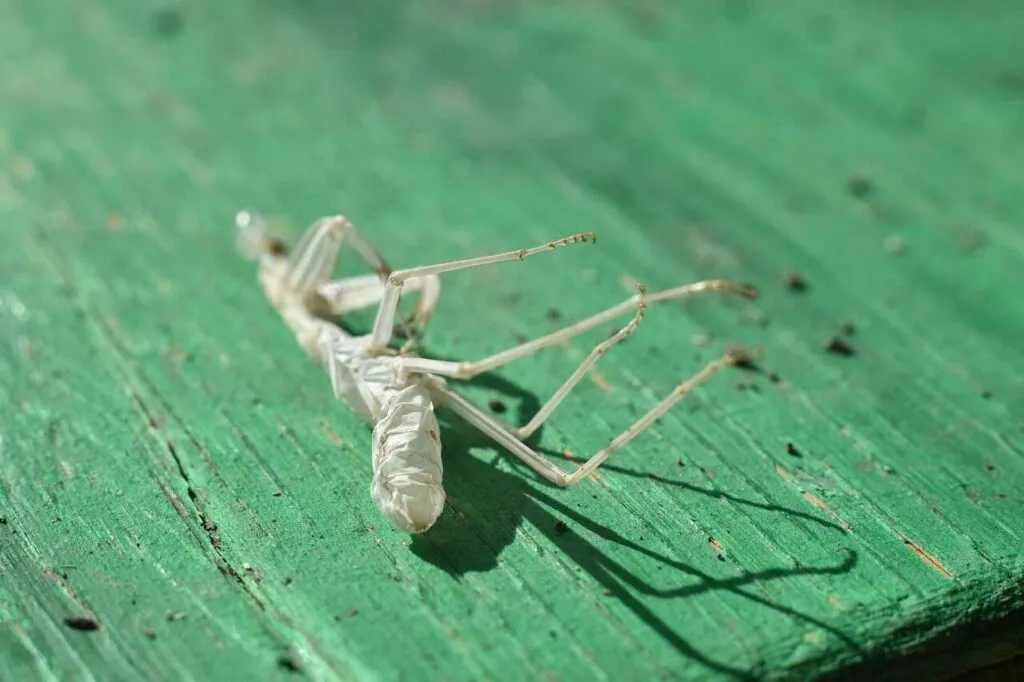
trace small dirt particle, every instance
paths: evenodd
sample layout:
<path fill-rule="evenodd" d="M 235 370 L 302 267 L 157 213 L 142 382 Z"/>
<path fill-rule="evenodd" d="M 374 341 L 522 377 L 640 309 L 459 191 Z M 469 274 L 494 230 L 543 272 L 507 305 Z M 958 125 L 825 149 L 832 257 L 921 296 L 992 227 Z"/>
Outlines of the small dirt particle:
<path fill-rule="evenodd" d="M 290 585 L 294 582 L 292 577 L 287 577 L 283 579 L 283 584 L 286 586 Z"/>
<path fill-rule="evenodd" d="M 302 668 L 300 663 L 290 652 L 279 656 L 277 660 L 277 663 L 279 667 L 290 672 L 301 672 Z"/>
<path fill-rule="evenodd" d="M 95 618 L 87 616 L 69 616 L 63 618 L 63 621 L 69 628 L 80 631 L 94 631 L 100 629 L 100 623 Z"/>
<path fill-rule="evenodd" d="M 562 312 L 556 308 L 552 308 L 547 311 L 546 316 L 548 320 L 555 321 L 562 319 Z"/>
<path fill-rule="evenodd" d="M 749 351 L 740 346 L 734 345 L 729 345 L 724 349 L 724 353 L 729 356 L 740 357 L 739 361 L 735 362 L 733 366 L 743 370 L 757 372 L 761 371 L 760 367 L 750 356 Z"/>
<path fill-rule="evenodd" d="M 685 467 L 686 465 L 684 461 L 681 458 L 677 460 L 677 465 L 680 467 Z"/>
<path fill-rule="evenodd" d="M 556 534 L 560 536 L 568 532 L 568 526 L 562 521 L 560 520 L 555 523 L 555 530 Z"/>
<path fill-rule="evenodd" d="M 0 525 L 7 525 L 8 523 L 8 518 L 5 516 L 0 516 Z"/>
<path fill-rule="evenodd" d="M 874 189 L 870 179 L 862 175 L 851 175 L 847 180 L 846 186 L 851 195 L 858 199 L 865 199 L 871 195 Z"/>
<path fill-rule="evenodd" d="M 855 333 L 855 328 L 852 322 L 845 322 L 840 325 L 839 331 L 843 335 L 849 337 L 853 336 Z"/>
<path fill-rule="evenodd" d="M 794 443 L 787 441 L 785 445 L 785 450 L 788 455 L 796 457 L 802 457 L 802 454 L 795 445 Z"/>
<path fill-rule="evenodd" d="M 507 407 L 504 402 L 498 399 L 493 399 L 489 401 L 488 405 L 492 412 L 498 414 L 502 414 L 507 411 Z"/>
<path fill-rule="evenodd" d="M 283 495 L 283 491 L 277 490 L 272 493 L 272 496 L 277 497 L 279 497 Z"/>
<path fill-rule="evenodd" d="M 152 429 L 156 430 L 160 429 L 162 424 L 160 420 L 155 416 L 151 415 L 149 418 L 149 425 Z"/>
<path fill-rule="evenodd" d="M 769 381 L 773 383 L 779 383 L 781 380 L 780 376 L 774 371 L 769 370 L 766 375 Z"/>
<path fill-rule="evenodd" d="M 984 390 L 981 394 L 982 398 L 987 400 L 991 398 L 992 396 L 992 392 L 988 390 Z"/>
<path fill-rule="evenodd" d="M 985 467 L 986 471 L 990 472 L 995 471 L 996 468 L 994 464 L 987 464 Z"/>
<path fill-rule="evenodd" d="M 184 612 L 168 611 L 166 615 L 166 619 L 170 622 L 174 622 L 179 621 L 185 619 L 187 614 Z"/>
<path fill-rule="evenodd" d="M 855 355 L 855 349 L 846 341 L 838 337 L 833 337 L 827 341 L 824 347 L 827 352 L 834 354 L 848 357 Z"/>
<path fill-rule="evenodd" d="M 243 570 L 257 583 L 261 582 L 265 575 L 265 571 L 261 568 L 257 566 L 253 566 L 248 563 L 243 563 Z"/>
<path fill-rule="evenodd" d="M 787 289 L 796 292 L 803 292 L 808 289 L 808 285 L 806 281 L 799 273 L 790 271 L 784 275 L 784 283 Z"/>
<path fill-rule="evenodd" d="M 144 637 L 145 636 L 150 639 L 156 639 L 157 635 L 156 635 L 155 631 L 149 628 L 147 628 L 143 630 Z"/>

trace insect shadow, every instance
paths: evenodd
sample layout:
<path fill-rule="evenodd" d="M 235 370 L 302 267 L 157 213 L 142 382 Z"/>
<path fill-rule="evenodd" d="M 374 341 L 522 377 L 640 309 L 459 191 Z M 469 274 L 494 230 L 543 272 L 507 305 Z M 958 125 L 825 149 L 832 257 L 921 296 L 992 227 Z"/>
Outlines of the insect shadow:
<path fill-rule="evenodd" d="M 439 414 L 443 425 L 445 456 L 445 482 L 449 506 L 430 532 L 412 537 L 411 552 L 457 579 L 468 573 L 496 569 L 502 550 L 516 540 L 518 529 L 525 523 L 536 529 L 602 587 L 606 598 L 618 600 L 681 654 L 733 679 L 753 679 L 749 671 L 713 660 L 692 646 L 645 602 L 645 598 L 677 599 L 717 590 L 724 591 L 828 631 L 853 650 L 861 650 L 858 644 L 837 628 L 817 618 L 757 595 L 754 589 L 759 582 L 801 575 L 839 575 L 853 570 L 859 560 L 856 551 L 847 551 L 835 564 L 770 569 L 721 578 L 654 551 L 597 522 L 545 492 L 543 487 L 557 488 L 539 477 L 529 476 L 527 467 L 515 465 L 512 473 L 496 466 L 497 458 L 508 457 L 493 442 L 443 409 Z M 624 547 L 677 572 L 684 580 L 680 587 L 659 588 L 634 574 L 575 529 L 579 528 L 607 542 Z M 677 481 L 605 465 L 605 469 L 684 488 L 690 492 L 812 522 L 839 534 L 846 534 L 838 525 L 804 512 L 755 501 Z M 536 395 L 495 374 L 484 374 L 469 383 L 501 394 L 516 402 L 515 421 L 523 424 L 541 405 Z M 490 450 L 497 455 L 491 462 L 472 454 L 470 450 Z M 533 448 L 541 437 L 540 430 L 528 442 Z"/>

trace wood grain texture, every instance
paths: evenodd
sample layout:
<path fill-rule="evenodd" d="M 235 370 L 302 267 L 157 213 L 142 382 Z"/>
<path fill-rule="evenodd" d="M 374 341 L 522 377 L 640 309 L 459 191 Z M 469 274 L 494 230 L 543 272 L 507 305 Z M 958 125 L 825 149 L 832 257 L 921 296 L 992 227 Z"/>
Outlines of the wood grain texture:
<path fill-rule="evenodd" d="M 404 679 L 804 679 L 955 640 L 965 649 L 940 672 L 985 664 L 964 633 L 995 628 L 982 658 L 1012 657 L 1014 631 L 997 624 L 1024 606 L 1024 313 L 1024 245 L 1020 150 L 1024 142 L 1024 85 L 1018 46 L 1024 13 L 1019 2 L 905 3 L 682 3 L 667 0 L 413 3 L 246 0 L 176 4 L 0 0 L 0 534 L 0 677 L 6 680 Z M 610 354 L 536 441 L 550 454 L 591 452 L 728 343 L 765 346 L 763 373 L 734 372 L 699 391 L 583 485 L 568 491 L 549 488 L 462 424 L 445 422 L 447 509 L 435 531 L 413 540 L 386 527 L 368 498 L 370 432 L 330 398 L 330 388 L 260 296 L 253 267 L 234 251 L 231 216 L 244 205 L 267 212 L 290 240 L 318 215 L 344 211 L 400 266 L 529 246 L 585 228 L 599 233 L 598 245 L 449 277 L 426 346 L 435 357 L 478 358 L 623 298 L 636 278 L 652 289 L 713 275 L 753 282 L 765 292 L 756 305 L 717 298 L 652 308 L 639 333 Z M 521 419 L 552 391 L 603 331 L 467 387 L 473 400 L 503 399 Z M 852 357 L 823 349 L 850 322 Z M 97 631 L 70 628 L 66 617 L 95 618 Z M 787 290 L 785 272 L 802 275 L 806 291 Z"/>

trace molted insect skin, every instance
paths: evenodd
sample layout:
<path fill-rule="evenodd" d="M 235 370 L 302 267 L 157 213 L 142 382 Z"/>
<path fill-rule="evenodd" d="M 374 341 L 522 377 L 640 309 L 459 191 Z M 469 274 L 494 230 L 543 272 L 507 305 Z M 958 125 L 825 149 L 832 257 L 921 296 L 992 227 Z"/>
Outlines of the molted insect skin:
<path fill-rule="evenodd" d="M 383 396 L 398 385 L 398 374 L 392 358 L 388 357 L 367 358 L 360 355 L 365 337 L 349 337 L 338 331 L 320 337 L 320 359 L 330 378 L 335 396 L 371 425 L 375 425 L 379 418 Z"/>
<path fill-rule="evenodd" d="M 387 391 L 381 401 L 379 420 L 373 429 L 373 465 L 374 475 L 371 485 L 371 495 L 381 511 L 395 526 L 408 533 L 420 533 L 429 529 L 441 514 L 446 499 L 441 480 L 443 471 L 438 427 L 429 390 L 424 382 L 417 382 L 407 386 Z"/>
<path fill-rule="evenodd" d="M 439 430 L 429 389 L 425 382 L 417 380 L 410 384 L 400 381 L 394 357 L 368 357 L 361 355 L 365 337 L 349 337 L 340 332 L 319 337 L 321 361 L 327 369 L 336 396 L 373 427 L 373 479 L 371 485 L 371 496 L 382 513 L 399 529 L 412 533 L 424 532 L 432 526 L 443 510 L 445 498 L 442 482 L 442 469 Z"/>
<path fill-rule="evenodd" d="M 337 328 L 325 321 L 310 316 L 300 304 L 289 301 L 287 305 L 282 308 L 281 315 L 287 325 L 294 334 L 299 345 L 309 357 L 319 362 L 326 368 L 325 357 L 323 350 L 325 343 L 329 343 L 337 336 Z"/>

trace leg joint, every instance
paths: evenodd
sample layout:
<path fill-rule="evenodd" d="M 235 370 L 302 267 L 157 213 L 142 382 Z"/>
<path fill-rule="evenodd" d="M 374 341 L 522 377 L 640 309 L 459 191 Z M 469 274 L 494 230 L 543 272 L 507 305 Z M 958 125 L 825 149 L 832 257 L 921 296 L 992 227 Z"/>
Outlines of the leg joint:
<path fill-rule="evenodd" d="M 460 362 L 456 364 L 455 373 L 455 378 L 463 380 L 468 380 L 473 378 L 480 373 L 476 370 L 475 363 L 467 362 Z"/>
<path fill-rule="evenodd" d="M 344 216 L 339 214 L 336 214 L 325 219 L 325 221 L 330 227 L 343 233 L 347 233 L 352 230 L 353 226 L 350 220 Z"/>

